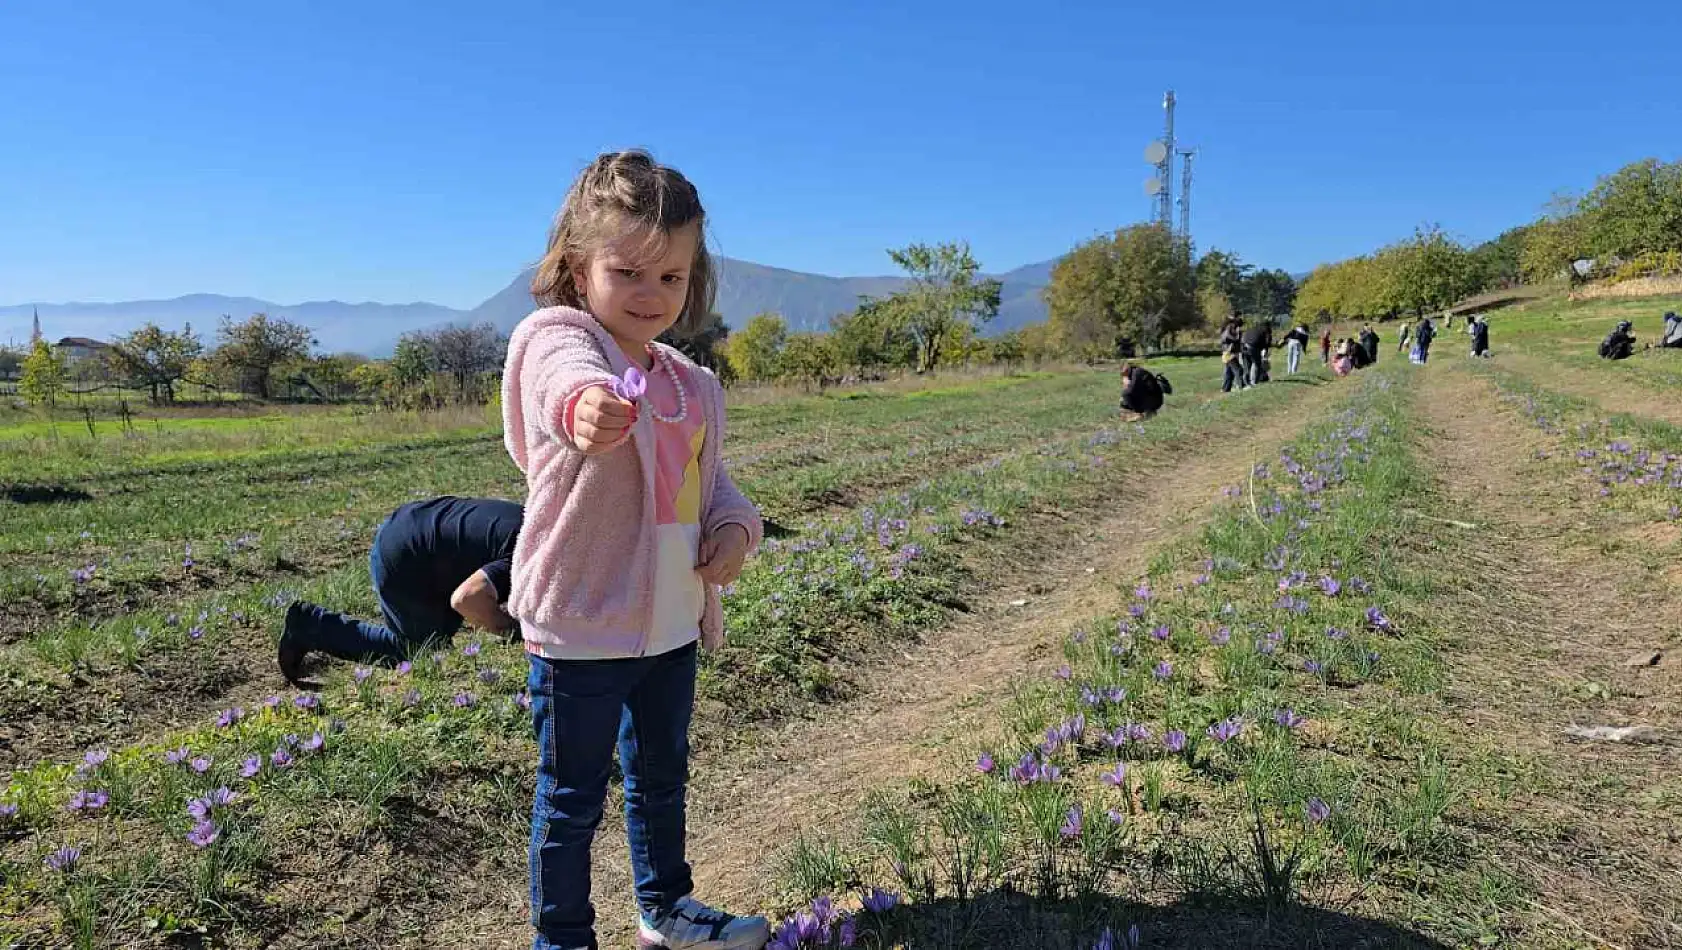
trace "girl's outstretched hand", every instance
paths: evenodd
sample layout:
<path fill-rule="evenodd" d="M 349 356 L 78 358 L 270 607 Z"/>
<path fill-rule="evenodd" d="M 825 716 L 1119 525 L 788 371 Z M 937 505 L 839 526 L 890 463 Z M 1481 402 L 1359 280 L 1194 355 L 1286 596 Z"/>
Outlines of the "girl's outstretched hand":
<path fill-rule="evenodd" d="M 696 570 L 707 583 L 724 586 L 734 582 L 740 575 L 748 552 L 749 538 L 746 529 L 737 524 L 726 524 L 716 532 L 702 539 L 699 550 L 699 561 Z"/>
<path fill-rule="evenodd" d="M 637 406 L 621 398 L 606 387 L 593 386 L 580 395 L 573 409 L 572 441 L 575 447 L 586 454 L 599 454 L 615 448 L 627 438 L 631 426 L 637 419 Z"/>

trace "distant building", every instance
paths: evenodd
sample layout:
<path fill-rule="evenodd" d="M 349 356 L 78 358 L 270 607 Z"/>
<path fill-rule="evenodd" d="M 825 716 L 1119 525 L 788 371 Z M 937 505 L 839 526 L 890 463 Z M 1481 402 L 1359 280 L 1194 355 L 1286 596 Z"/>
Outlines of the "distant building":
<path fill-rule="evenodd" d="M 85 362 L 100 360 L 111 348 L 111 344 L 84 337 L 66 337 L 59 340 L 53 349 L 61 357 L 67 369 Z"/>

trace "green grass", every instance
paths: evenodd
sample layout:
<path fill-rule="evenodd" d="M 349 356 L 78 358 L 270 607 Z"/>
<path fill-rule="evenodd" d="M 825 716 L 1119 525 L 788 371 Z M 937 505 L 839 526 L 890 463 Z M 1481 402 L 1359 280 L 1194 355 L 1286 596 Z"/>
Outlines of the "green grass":
<path fill-rule="evenodd" d="M 18 768 L 0 799 L 21 809 L 0 836 L 0 917 L 23 933 L 92 932 L 102 946 L 150 931 L 152 943 L 202 928 L 233 945 L 261 945 L 300 926 L 328 926 L 306 908 L 265 902 L 276 875 L 332 855 L 388 849 L 392 876 L 428 876 L 436 868 L 405 848 L 412 835 L 442 835 L 500 875 L 523 873 L 523 819 L 531 791 L 528 723 L 515 703 L 526 661 L 518 646 L 488 641 L 473 658 L 454 650 L 418 657 L 411 673 L 380 670 L 359 684 L 345 665 L 329 669 L 319 710 L 295 709 L 287 692 L 273 710 L 247 690 L 245 715 L 228 728 L 216 726 L 213 707 L 176 728 L 143 728 L 88 775 L 59 755 Z M 1169 412 L 1140 427 L 1114 424 L 1115 381 L 1107 372 L 993 379 L 919 395 L 811 397 L 777 407 L 745 406 L 733 420 L 730 453 L 751 495 L 778 498 L 789 534 L 768 545 L 727 600 L 733 642 L 707 662 L 700 690 L 722 728 L 784 715 L 806 704 L 846 695 L 852 659 L 939 622 L 970 583 L 969 554 L 1024 543 L 1041 508 L 1077 511 L 1101 503 L 1134 464 L 1152 464 L 1291 404 L 1308 387 L 1276 385 L 1232 399 L 1205 401 L 1219 382 L 1207 363 L 1186 365 Z M 342 431 L 323 430 L 321 444 L 207 465 L 143 457 L 82 476 L 90 501 L 4 507 L 9 526 L 0 553 L 9 583 L 8 630 L 27 620 L 29 632 L 0 649 L 0 705 L 10 722 L 46 724 L 74 714 L 53 704 L 91 680 L 136 684 L 114 715 L 200 665 L 269 662 L 276 608 L 293 594 L 371 612 L 364 558 L 369 528 L 397 501 L 439 491 L 520 494 L 496 440 L 469 429 L 423 439 L 346 448 Z M 225 785 L 239 791 L 216 844 L 202 850 L 187 842 L 186 798 Z M 269 764 L 247 782 L 240 764 L 321 730 L 326 747 L 282 769 Z M 42 868 L 45 854 L 65 844 L 84 848 L 84 862 L 68 877 Z M 65 811 L 74 790 L 103 789 L 111 802 L 93 815 Z M 807 880 L 845 875 L 819 848 L 800 862 Z M 184 746 L 211 763 L 204 774 L 164 761 L 163 753 Z M 981 840 L 951 860 L 985 864 L 990 844 Z M 93 580 L 68 580 L 68 568 L 96 561 Z M 852 489 L 845 499 L 828 498 L 833 479 Z M 45 583 L 17 573 L 53 571 Z"/>
<path fill-rule="evenodd" d="M 1123 611 L 1093 618 L 1069 635 L 1063 670 L 1051 681 L 1024 681 L 994 734 L 975 750 L 990 757 L 988 773 L 914 790 L 897 802 L 873 801 L 856 821 L 857 833 L 806 849 L 846 848 L 836 862 L 857 868 L 864 883 L 890 883 L 929 905 L 958 901 L 953 913 L 926 915 L 917 936 L 932 946 L 1087 946 L 1104 926 L 1121 930 L 1144 908 L 1172 908 L 1150 939 L 1224 946 L 1268 916 L 1277 945 L 1346 945 L 1356 932 L 1411 940 L 1374 920 L 1408 921 L 1451 946 L 1504 941 L 1503 912 L 1519 906 L 1527 891 L 1468 853 L 1464 831 L 1471 789 L 1495 786 L 1488 757 L 1462 754 L 1435 715 L 1445 677 L 1426 618 L 1443 569 L 1429 560 L 1432 528 L 1408 514 L 1435 490 L 1408 440 L 1411 370 L 1397 364 L 1363 376 L 1347 407 L 1230 490 L 1231 500 L 1192 547 L 1166 551 Z M 1026 894 L 1003 916 L 971 894 Z M 1026 782 L 1007 772 L 1017 766 L 1058 768 L 1056 779 Z M 1284 468 L 1319 472 L 1306 487 Z M 807 898 L 802 879 L 788 879 L 785 890 Z M 1393 633 L 1378 628 L 1367 609 L 1379 609 Z M 1239 724 L 1234 737 L 1219 732 L 1221 723 Z M 1184 912 L 1187 907 L 1216 908 L 1211 916 Z"/>

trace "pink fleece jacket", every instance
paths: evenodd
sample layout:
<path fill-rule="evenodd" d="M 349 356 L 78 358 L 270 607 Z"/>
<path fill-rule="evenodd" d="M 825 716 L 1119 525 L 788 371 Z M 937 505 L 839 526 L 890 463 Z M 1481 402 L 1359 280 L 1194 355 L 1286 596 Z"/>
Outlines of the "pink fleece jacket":
<path fill-rule="evenodd" d="M 643 655 L 654 610 L 655 550 L 654 452 L 656 423 L 651 412 L 639 413 L 629 442 L 603 454 L 586 456 L 567 438 L 564 418 L 574 397 L 590 386 L 607 384 L 630 366 L 617 344 L 590 314 L 564 306 L 534 311 L 513 330 L 504 372 L 502 398 L 505 445 L 528 483 L 524 522 L 515 548 L 508 610 L 530 637 L 552 647 L 567 647 L 567 640 L 629 656 Z M 746 529 L 752 552 L 762 539 L 763 525 L 755 508 L 733 484 L 719 455 L 725 428 L 723 390 L 716 377 L 671 348 L 656 344 L 666 356 L 694 370 L 687 377 L 706 381 L 691 397 L 688 410 L 703 412 L 707 430 L 700 455 L 702 537 L 709 536 L 728 523 Z M 718 587 L 708 584 L 701 626 L 702 644 L 713 648 L 723 643 L 723 615 Z"/>

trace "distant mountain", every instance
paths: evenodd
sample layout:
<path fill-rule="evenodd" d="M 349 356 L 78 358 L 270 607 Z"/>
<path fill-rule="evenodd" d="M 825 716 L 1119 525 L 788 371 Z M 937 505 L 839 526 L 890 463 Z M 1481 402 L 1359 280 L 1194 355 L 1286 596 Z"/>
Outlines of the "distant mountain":
<path fill-rule="evenodd" d="M 26 343 L 30 339 L 33 313 L 38 309 L 43 335 L 53 341 L 69 335 L 109 340 L 130 332 L 149 321 L 174 331 L 189 322 L 207 344 L 212 345 L 221 316 L 228 315 L 239 321 L 259 311 L 312 328 L 323 352 L 355 351 L 371 356 L 389 356 L 398 336 L 410 330 L 434 327 L 462 320 L 466 312 L 430 303 L 390 304 L 319 301 L 288 305 L 253 298 L 195 294 L 167 300 L 100 303 L 24 304 L 0 307 L 0 342 Z"/>
<path fill-rule="evenodd" d="M 883 297 L 905 287 L 904 277 L 880 276 L 838 278 L 783 269 L 727 258 L 718 258 L 717 309 L 731 328 L 739 327 L 756 313 L 773 312 L 781 314 L 793 330 L 825 330 L 832 316 L 855 309 L 861 296 Z M 1046 310 L 1039 293 L 1048 282 L 1055 260 L 1024 266 L 999 276 L 1003 283 L 1000 314 L 987 328 L 988 333 L 1001 333 L 1046 318 Z M 534 306 L 528 291 L 533 271 L 527 270 L 516 277 L 509 285 L 467 314 L 472 322 L 489 321 L 503 331 L 511 330 Z"/>
<path fill-rule="evenodd" d="M 0 306 L 0 344 L 28 342 L 33 314 L 38 308 L 44 335 L 54 341 L 70 335 L 109 341 L 151 321 L 171 330 L 189 323 L 210 346 L 222 315 L 239 320 L 260 312 L 311 327 L 323 352 L 353 351 L 372 357 L 389 356 L 402 333 L 456 323 L 489 321 L 505 333 L 534 308 L 528 290 L 532 272 L 528 270 L 470 312 L 423 302 L 400 304 L 321 302 L 279 304 L 254 298 L 196 294 L 171 299 L 106 303 L 47 303 Z M 834 277 L 800 272 L 720 257 L 717 308 L 731 327 L 739 327 L 756 313 L 779 312 L 794 330 L 825 330 L 832 316 L 855 309 L 861 296 L 886 296 L 906 286 L 905 278 L 892 276 Z M 986 328 L 988 333 L 1002 333 L 1047 317 L 1039 292 L 1048 282 L 1054 261 L 1044 261 L 998 275 L 1003 282 L 999 317 Z"/>

